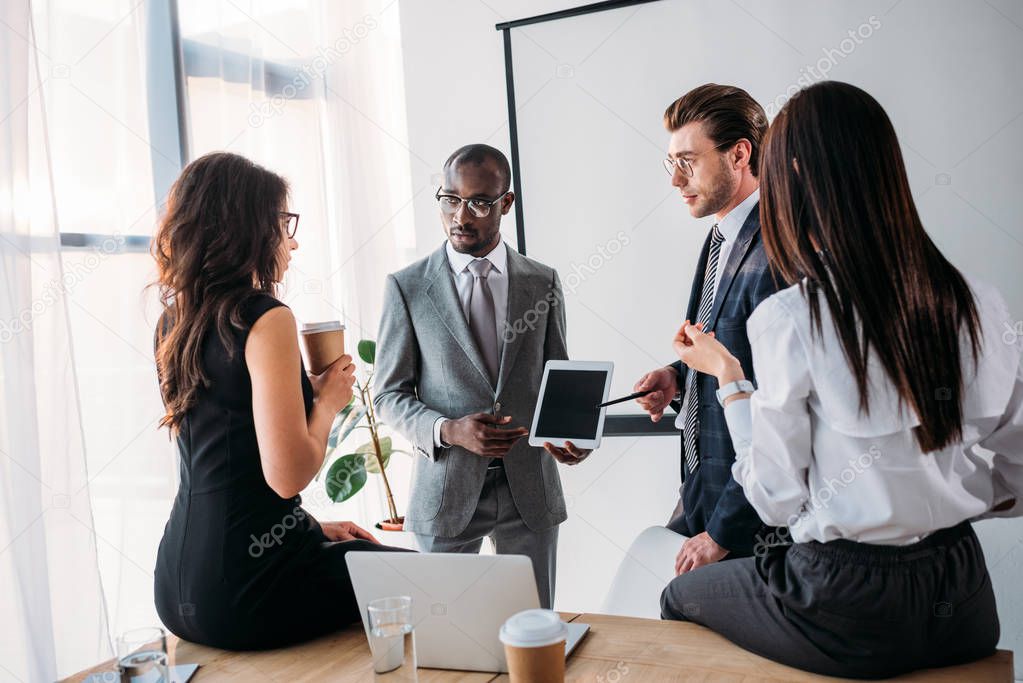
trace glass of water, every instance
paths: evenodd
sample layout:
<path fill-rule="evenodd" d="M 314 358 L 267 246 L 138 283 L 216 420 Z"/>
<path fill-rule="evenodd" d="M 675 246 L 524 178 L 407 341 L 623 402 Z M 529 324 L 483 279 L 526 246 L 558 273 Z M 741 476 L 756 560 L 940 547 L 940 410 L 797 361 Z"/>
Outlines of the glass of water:
<path fill-rule="evenodd" d="M 417 683 L 417 668 L 412 617 L 412 599 L 408 596 L 380 598 L 369 603 L 368 608 L 369 643 L 373 659 L 374 681 L 401 682 Z"/>
<path fill-rule="evenodd" d="M 169 679 L 166 634 L 162 628 L 150 627 L 130 630 L 117 637 L 117 665 L 121 683 L 132 683 L 132 679 L 143 677 L 147 681 L 169 683 Z"/>

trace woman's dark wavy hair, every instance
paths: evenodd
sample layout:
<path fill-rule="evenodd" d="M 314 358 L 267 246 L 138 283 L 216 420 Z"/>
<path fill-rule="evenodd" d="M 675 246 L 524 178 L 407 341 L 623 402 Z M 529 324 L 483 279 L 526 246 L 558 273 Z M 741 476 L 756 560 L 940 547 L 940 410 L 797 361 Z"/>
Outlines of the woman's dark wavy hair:
<path fill-rule="evenodd" d="M 968 333 L 975 362 L 982 342 L 975 298 L 961 273 L 946 259 L 925 231 L 912 198 L 898 140 L 891 122 L 879 103 L 865 91 L 843 82 L 824 81 L 800 92 L 784 106 L 766 134 L 761 162 L 761 224 L 766 253 L 775 272 L 788 284 L 808 279 L 803 289 L 818 336 L 822 330 L 817 291 L 822 292 L 832 313 L 845 356 L 858 384 L 860 412 L 869 412 L 868 353 L 872 349 L 903 400 L 920 418 L 914 436 L 924 453 L 940 449 L 962 438 L 963 371 L 960 352 L 960 331 Z"/>
<path fill-rule="evenodd" d="M 164 216 L 153 239 L 151 251 L 159 272 L 155 285 L 164 309 L 156 334 L 156 359 L 161 394 L 167 411 L 159 424 L 177 430 L 186 412 L 194 405 L 200 388 L 210 384 L 202 364 L 203 339 L 214 330 L 230 354 L 235 353 L 232 330 L 244 327 L 240 315 L 243 302 L 261 292 L 273 294 L 282 271 L 281 254 L 286 237 L 280 214 L 287 207 L 288 185 L 285 179 L 237 154 L 219 152 L 208 154 L 190 163 L 182 172 L 170 191 Z"/>

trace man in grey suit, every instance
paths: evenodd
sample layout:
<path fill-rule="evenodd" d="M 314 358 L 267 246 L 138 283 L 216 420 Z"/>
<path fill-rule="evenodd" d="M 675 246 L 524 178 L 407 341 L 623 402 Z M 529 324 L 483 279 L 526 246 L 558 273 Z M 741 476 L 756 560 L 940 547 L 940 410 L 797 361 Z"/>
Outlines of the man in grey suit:
<path fill-rule="evenodd" d="M 436 193 L 447 241 L 438 251 L 387 277 L 375 372 L 377 413 L 411 442 L 417 455 L 405 525 L 426 552 L 479 552 L 484 537 L 490 537 L 498 554 L 524 554 L 532 559 L 541 605 L 550 608 L 553 602 L 558 525 L 567 517 L 556 461 L 574 465 L 589 454 L 572 446 L 532 448 L 525 439 L 537 400 L 545 361 L 567 358 L 564 303 L 557 272 L 506 247 L 499 233 L 501 217 L 510 211 L 513 201 L 510 167 L 503 153 L 480 143 L 459 148 L 444 164 L 444 184 Z"/>

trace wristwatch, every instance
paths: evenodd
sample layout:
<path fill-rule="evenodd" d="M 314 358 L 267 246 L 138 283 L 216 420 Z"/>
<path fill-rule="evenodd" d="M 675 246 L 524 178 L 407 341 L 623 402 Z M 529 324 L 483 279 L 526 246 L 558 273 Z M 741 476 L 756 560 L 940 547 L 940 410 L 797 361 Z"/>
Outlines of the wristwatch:
<path fill-rule="evenodd" d="M 724 401 L 728 398 L 739 393 L 752 393 L 756 390 L 754 384 L 748 380 L 741 380 L 729 383 L 719 388 L 716 392 L 717 399 L 720 405 L 724 408 Z"/>

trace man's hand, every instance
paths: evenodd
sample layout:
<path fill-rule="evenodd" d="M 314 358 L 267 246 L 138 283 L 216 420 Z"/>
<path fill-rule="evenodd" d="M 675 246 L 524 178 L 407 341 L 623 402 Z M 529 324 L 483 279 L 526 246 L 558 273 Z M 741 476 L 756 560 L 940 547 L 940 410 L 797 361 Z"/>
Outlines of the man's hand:
<path fill-rule="evenodd" d="M 558 462 L 568 465 L 574 465 L 581 462 L 593 451 L 580 449 L 576 448 L 571 441 L 565 441 L 565 448 L 559 448 L 548 442 L 544 442 L 544 447 Z"/>
<path fill-rule="evenodd" d="M 367 531 L 350 521 L 341 521 L 337 522 L 319 522 L 321 528 L 325 536 L 331 541 L 367 540 L 379 544 L 379 541 Z"/>
<path fill-rule="evenodd" d="M 636 399 L 637 403 L 650 414 L 652 422 L 658 422 L 661 418 L 665 409 L 678 391 L 678 376 L 673 367 L 663 367 L 645 374 L 634 386 L 633 392 L 652 390 L 652 392 Z"/>
<path fill-rule="evenodd" d="M 676 576 L 704 565 L 711 564 L 724 558 L 729 551 L 721 547 L 711 538 L 706 531 L 687 539 L 684 543 L 677 556 L 675 566 Z"/>
<path fill-rule="evenodd" d="M 460 447 L 483 457 L 504 457 L 517 440 L 530 433 L 523 427 L 501 428 L 496 425 L 509 425 L 512 416 L 497 416 L 487 413 L 477 413 L 460 418 L 443 421 L 441 425 L 441 439 L 445 443 Z"/>

